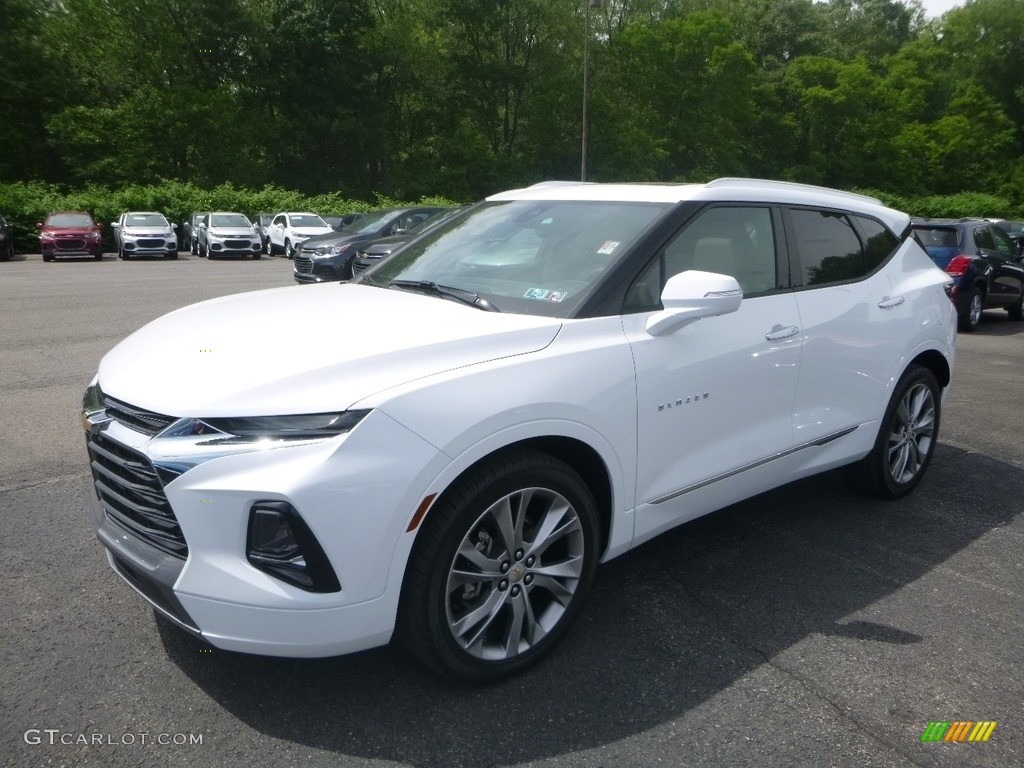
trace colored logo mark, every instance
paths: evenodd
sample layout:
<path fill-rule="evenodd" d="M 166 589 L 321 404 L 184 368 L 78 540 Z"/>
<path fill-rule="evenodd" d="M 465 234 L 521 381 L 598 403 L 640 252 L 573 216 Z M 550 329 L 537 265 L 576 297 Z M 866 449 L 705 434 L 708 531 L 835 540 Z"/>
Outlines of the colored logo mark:
<path fill-rule="evenodd" d="M 976 742 L 987 741 L 997 725 L 997 721 L 930 721 L 921 736 L 921 742 L 935 742 L 939 741 L 954 742 Z"/>

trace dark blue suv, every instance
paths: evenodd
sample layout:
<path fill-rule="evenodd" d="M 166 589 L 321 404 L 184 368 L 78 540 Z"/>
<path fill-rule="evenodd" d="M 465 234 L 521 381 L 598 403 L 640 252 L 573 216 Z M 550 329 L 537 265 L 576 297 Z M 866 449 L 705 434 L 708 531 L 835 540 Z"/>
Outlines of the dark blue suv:
<path fill-rule="evenodd" d="M 957 307 L 960 331 L 974 331 L 981 321 L 983 309 L 1004 308 L 1012 320 L 1024 320 L 1024 261 L 1010 237 L 992 222 L 982 219 L 912 219 L 912 225 L 917 239 L 935 263 L 955 280 L 953 298 Z"/>

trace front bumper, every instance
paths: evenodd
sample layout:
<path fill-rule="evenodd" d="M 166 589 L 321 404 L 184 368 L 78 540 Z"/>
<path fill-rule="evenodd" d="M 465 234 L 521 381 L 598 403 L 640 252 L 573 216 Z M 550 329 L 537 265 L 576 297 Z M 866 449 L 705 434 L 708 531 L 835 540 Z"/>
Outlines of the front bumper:
<path fill-rule="evenodd" d="M 178 249 L 176 237 L 168 237 L 152 235 L 141 235 L 137 236 L 122 236 L 122 248 L 126 254 L 135 255 L 150 255 L 163 256 L 177 253 Z"/>
<path fill-rule="evenodd" d="M 82 237 L 67 237 L 41 240 L 41 251 L 44 256 L 67 257 L 94 257 L 102 255 L 102 243 L 100 239 L 93 239 Z"/>
<path fill-rule="evenodd" d="M 317 258 L 308 252 L 299 251 L 293 261 L 293 278 L 297 283 L 304 284 L 341 281 L 347 278 L 345 274 L 345 265 L 350 258 L 343 258 L 340 263 L 338 257 L 323 257 Z"/>
<path fill-rule="evenodd" d="M 162 488 L 187 546 L 186 558 L 162 550 L 130 530 L 97 501 L 94 512 L 98 535 L 107 550 L 110 566 L 141 595 L 178 626 L 222 649 L 275 656 L 314 657 L 342 654 L 386 644 L 393 633 L 404 566 L 414 536 L 405 529 L 443 463 L 438 451 L 379 411 L 373 411 L 350 433 L 326 440 L 210 457 L 189 468 L 195 458 L 176 455 L 175 438 L 150 437 L 113 420 L 90 425 L 90 429 L 150 461 L 166 484 Z M 328 557 L 340 583 L 340 591 L 329 593 L 306 592 L 254 567 L 246 558 L 247 531 L 253 503 L 268 500 L 289 502 L 302 517 Z M 162 468 L 185 469 L 177 478 Z"/>
<path fill-rule="evenodd" d="M 216 238 L 211 236 L 208 240 L 207 253 L 211 255 L 249 255 L 262 253 L 262 241 L 257 237 L 248 238 L 230 237 Z"/>

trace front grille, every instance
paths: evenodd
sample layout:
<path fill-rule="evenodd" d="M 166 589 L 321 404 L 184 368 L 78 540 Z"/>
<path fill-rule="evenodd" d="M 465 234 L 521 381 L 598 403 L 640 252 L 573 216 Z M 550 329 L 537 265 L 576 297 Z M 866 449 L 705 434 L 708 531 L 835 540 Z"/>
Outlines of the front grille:
<path fill-rule="evenodd" d="M 78 238 L 60 238 L 55 241 L 56 248 L 63 250 L 82 250 L 85 246 L 85 240 Z"/>
<path fill-rule="evenodd" d="M 160 414 L 135 407 L 104 394 L 103 398 L 106 412 L 113 419 L 134 430 L 154 437 L 176 421 L 175 417 Z"/>
<path fill-rule="evenodd" d="M 154 467 L 144 455 L 102 434 L 89 432 L 87 438 L 93 477 L 99 500 L 108 519 L 160 550 L 178 558 L 187 558 L 188 549 L 177 520 L 164 492 L 163 485 Z"/>
<path fill-rule="evenodd" d="M 363 272 L 370 267 L 370 263 L 366 262 L 361 259 L 355 259 L 352 264 L 352 271 L 354 275 L 359 274 Z"/>
<path fill-rule="evenodd" d="M 233 240 L 224 240 L 224 247 L 230 249 L 249 249 L 251 245 L 250 241 L 237 239 Z"/>
<path fill-rule="evenodd" d="M 312 273 L 313 267 L 313 261 L 312 259 L 300 256 L 296 256 L 294 259 L 294 268 L 296 273 L 308 274 Z"/>
<path fill-rule="evenodd" d="M 164 246 L 165 242 L 163 239 L 151 238 L 141 238 L 136 241 L 138 247 L 143 248 L 160 248 Z"/>

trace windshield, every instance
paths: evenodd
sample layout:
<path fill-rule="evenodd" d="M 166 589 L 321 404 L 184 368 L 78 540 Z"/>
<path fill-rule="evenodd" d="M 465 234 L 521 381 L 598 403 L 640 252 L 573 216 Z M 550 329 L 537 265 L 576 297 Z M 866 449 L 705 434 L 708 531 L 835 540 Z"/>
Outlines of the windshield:
<path fill-rule="evenodd" d="M 168 223 L 162 214 L 156 213 L 134 213 L 126 215 L 125 225 L 129 227 L 134 226 L 154 226 L 167 227 Z"/>
<path fill-rule="evenodd" d="M 298 228 L 329 228 L 328 226 L 320 216 L 313 214 L 297 214 L 290 217 L 291 227 Z"/>
<path fill-rule="evenodd" d="M 403 211 L 387 210 L 375 211 L 364 214 L 357 220 L 350 224 L 347 229 L 356 234 L 374 234 L 380 229 L 382 225 L 392 220 L 401 214 Z"/>
<path fill-rule="evenodd" d="M 442 224 L 400 250 L 376 268 L 361 277 L 360 282 L 386 288 L 394 282 L 431 283 L 477 294 L 501 312 L 567 317 L 579 306 L 591 289 L 652 224 L 671 206 L 665 204 L 594 201 L 533 201 L 485 202 Z"/>
<path fill-rule="evenodd" d="M 82 213 L 63 213 L 59 214 L 51 214 L 46 221 L 46 225 L 54 227 L 93 227 L 94 223 L 92 219 L 88 214 Z"/>
<path fill-rule="evenodd" d="M 243 214 L 217 214 L 211 216 L 210 227 L 219 227 L 250 228 L 251 225 L 249 221 Z"/>

